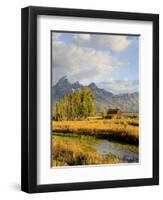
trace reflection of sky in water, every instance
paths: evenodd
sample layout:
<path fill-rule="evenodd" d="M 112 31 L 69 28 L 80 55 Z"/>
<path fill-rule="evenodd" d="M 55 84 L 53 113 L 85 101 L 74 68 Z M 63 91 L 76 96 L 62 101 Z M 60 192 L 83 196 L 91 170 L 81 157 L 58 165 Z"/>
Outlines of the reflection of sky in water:
<path fill-rule="evenodd" d="M 64 135 L 60 136 L 54 136 L 60 138 L 63 140 L 74 140 L 78 141 L 82 148 L 82 146 L 88 147 L 95 150 L 100 154 L 106 156 L 110 153 L 115 155 L 119 157 L 122 161 L 123 162 L 132 162 L 130 163 L 136 162 L 134 163 L 139 162 L 139 154 L 137 153 L 138 151 L 138 146 L 128 144 L 124 144 L 113 141 L 111 141 L 104 139 L 98 139 L 94 137 L 90 136 L 80 136 L 82 137 L 76 136 L 67 136 Z"/>
<path fill-rule="evenodd" d="M 120 157 L 123 161 L 132 162 L 138 162 L 138 153 L 136 153 L 129 151 L 127 148 L 126 149 L 124 144 L 118 144 L 118 146 L 117 146 L 112 142 L 106 140 L 102 140 L 99 144 L 96 145 L 97 152 L 103 155 L 106 155 L 110 153 L 114 154 Z"/>

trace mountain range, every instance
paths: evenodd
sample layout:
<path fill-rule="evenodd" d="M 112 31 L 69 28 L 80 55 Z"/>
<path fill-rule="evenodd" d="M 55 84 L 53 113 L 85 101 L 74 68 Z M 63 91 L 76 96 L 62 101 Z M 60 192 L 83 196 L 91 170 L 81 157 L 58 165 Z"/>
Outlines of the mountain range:
<path fill-rule="evenodd" d="M 130 93 L 114 94 L 101 88 L 100 88 L 94 83 L 93 82 L 88 85 L 83 85 L 78 82 L 70 83 L 67 77 L 65 76 L 64 75 L 52 88 L 52 102 L 54 103 L 58 101 L 60 99 L 66 94 L 73 93 L 75 90 L 80 89 L 84 87 L 89 87 L 92 91 L 95 97 L 96 109 L 97 113 L 98 112 L 101 106 L 101 105 L 107 109 L 110 108 L 118 108 L 122 110 L 124 112 L 138 112 L 139 110 L 139 96 L 138 92 Z"/>

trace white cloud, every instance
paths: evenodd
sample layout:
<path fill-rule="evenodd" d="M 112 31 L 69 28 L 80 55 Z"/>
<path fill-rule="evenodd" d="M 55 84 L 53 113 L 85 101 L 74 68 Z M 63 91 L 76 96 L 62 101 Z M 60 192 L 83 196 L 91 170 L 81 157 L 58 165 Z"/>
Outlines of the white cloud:
<path fill-rule="evenodd" d="M 125 78 L 124 76 L 124 81 L 127 82 L 129 81 L 127 80 L 129 80 L 127 76 Z"/>
<path fill-rule="evenodd" d="M 99 87 L 104 89 L 115 94 L 123 93 L 127 93 L 138 92 L 139 84 L 138 80 L 110 80 L 108 81 L 99 83 L 98 85 Z"/>
<path fill-rule="evenodd" d="M 131 45 L 132 41 L 127 38 L 127 36 L 121 35 L 107 35 L 95 34 L 97 35 L 91 34 L 79 34 L 73 37 L 77 44 L 78 43 L 85 45 L 91 44 L 91 46 L 94 46 L 99 47 L 97 46 L 104 48 L 108 48 L 116 52 L 122 51 L 126 49 Z"/>
<path fill-rule="evenodd" d="M 52 41 L 57 40 L 58 40 L 60 35 L 62 34 L 58 32 L 53 32 L 52 35 Z"/>
<path fill-rule="evenodd" d="M 99 40 L 100 44 L 105 45 L 108 47 L 109 47 L 114 51 L 122 51 L 126 49 L 131 44 L 131 40 L 129 40 L 128 41 L 127 36 L 117 36 L 119 35 L 113 36 L 108 36 L 104 35 L 103 37 L 99 37 Z"/>
<path fill-rule="evenodd" d="M 91 39 L 91 35 L 89 34 L 76 34 L 74 37 L 76 42 L 80 42 L 78 43 L 85 41 L 83 42 L 87 42 Z"/>
<path fill-rule="evenodd" d="M 53 53 L 52 58 L 53 58 L 52 62 L 53 66 L 53 84 L 55 84 L 58 80 L 60 78 L 63 76 L 67 75 L 71 82 L 78 81 L 85 84 L 92 82 L 90 81 L 95 81 L 99 78 L 108 73 L 115 67 L 118 62 L 116 64 L 116 59 L 113 57 L 111 55 L 108 51 L 97 51 L 96 49 L 92 48 L 83 47 L 72 44 L 67 44 L 63 42 L 58 40 L 58 41 L 53 42 Z"/>
<path fill-rule="evenodd" d="M 113 80 L 112 76 L 109 80 L 111 83 Z"/>

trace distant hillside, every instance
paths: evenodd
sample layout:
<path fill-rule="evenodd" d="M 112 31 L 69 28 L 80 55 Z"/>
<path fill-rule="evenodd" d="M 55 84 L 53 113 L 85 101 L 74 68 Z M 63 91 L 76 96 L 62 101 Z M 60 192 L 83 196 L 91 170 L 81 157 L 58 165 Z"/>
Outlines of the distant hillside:
<path fill-rule="evenodd" d="M 90 87 L 95 97 L 96 103 L 96 111 L 98 112 L 101 106 L 101 105 L 107 109 L 108 108 L 118 108 L 122 110 L 124 112 L 138 112 L 139 110 L 139 96 L 138 92 L 130 93 L 119 94 L 115 95 L 112 93 L 98 87 L 97 86 L 95 83 L 92 83 L 87 86 L 85 86 L 81 84 L 78 82 L 76 82 L 72 84 L 69 81 L 66 76 L 64 77 L 63 77 L 57 82 L 55 86 L 52 87 L 52 102 L 54 103 L 65 95 L 73 92 L 78 89 L 85 87 Z"/>

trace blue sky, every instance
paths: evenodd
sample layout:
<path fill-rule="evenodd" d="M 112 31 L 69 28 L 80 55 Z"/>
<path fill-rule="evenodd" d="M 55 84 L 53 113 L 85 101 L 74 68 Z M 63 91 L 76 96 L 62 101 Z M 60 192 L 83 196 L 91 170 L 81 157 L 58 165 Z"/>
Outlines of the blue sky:
<path fill-rule="evenodd" d="M 105 83 L 105 90 L 108 82 L 108 86 L 109 85 L 108 89 L 115 93 L 119 93 L 114 86 L 118 85 L 119 81 L 121 81 L 122 89 L 126 92 L 133 92 L 138 90 L 139 70 L 139 36 L 116 35 L 102 34 L 71 33 L 69 32 L 52 32 L 52 81 L 53 85 L 62 77 L 66 75 L 71 83 L 77 81 L 87 86 L 90 82 L 94 82 L 102 87 L 103 83 Z M 113 85 L 113 90 L 109 86 Z"/>

